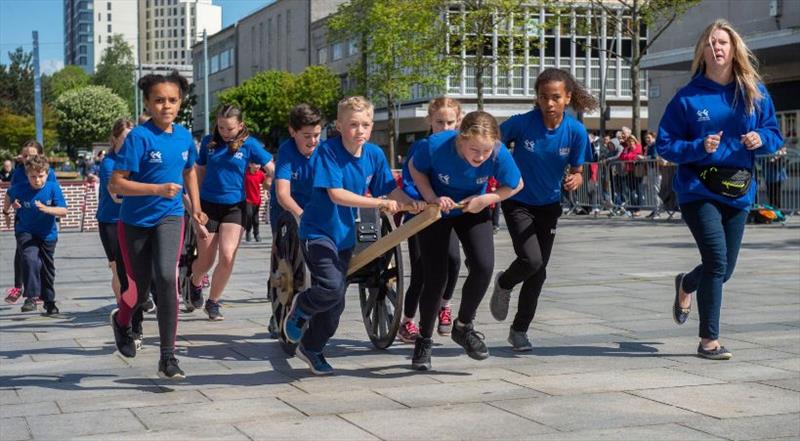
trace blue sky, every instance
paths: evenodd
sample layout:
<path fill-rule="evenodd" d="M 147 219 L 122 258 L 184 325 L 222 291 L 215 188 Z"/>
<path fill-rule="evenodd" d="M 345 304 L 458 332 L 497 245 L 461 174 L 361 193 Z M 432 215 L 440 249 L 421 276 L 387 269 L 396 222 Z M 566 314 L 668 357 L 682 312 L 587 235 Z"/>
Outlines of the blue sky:
<path fill-rule="evenodd" d="M 32 31 L 37 30 L 39 34 L 40 53 L 41 65 L 43 72 L 50 73 L 61 68 L 63 64 L 63 0 L 0 0 L 0 63 L 5 64 L 9 63 L 8 52 L 13 51 L 20 46 L 27 51 L 32 51 Z M 223 27 L 267 4 L 273 0 L 213 0 L 213 3 L 223 7 Z"/>

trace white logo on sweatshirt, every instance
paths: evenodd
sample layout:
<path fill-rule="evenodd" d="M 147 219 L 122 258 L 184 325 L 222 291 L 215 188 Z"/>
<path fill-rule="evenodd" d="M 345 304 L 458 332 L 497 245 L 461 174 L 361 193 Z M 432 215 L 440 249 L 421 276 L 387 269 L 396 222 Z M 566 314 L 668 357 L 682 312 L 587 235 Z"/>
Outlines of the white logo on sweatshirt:
<path fill-rule="evenodd" d="M 162 153 L 159 151 L 154 150 L 149 152 L 149 162 L 152 163 L 162 163 Z"/>
<path fill-rule="evenodd" d="M 239 159 L 239 160 L 243 159 L 243 152 L 239 151 L 235 153 L 234 156 L 235 159 Z"/>
<path fill-rule="evenodd" d="M 534 152 L 535 148 L 535 141 L 533 140 L 525 140 L 524 143 L 524 148 L 529 151 L 532 152 Z"/>
<path fill-rule="evenodd" d="M 699 110 L 696 112 L 698 119 L 697 117 L 697 122 L 702 122 L 711 120 L 708 109 L 704 109 L 703 110 Z"/>
<path fill-rule="evenodd" d="M 449 185 L 449 179 L 450 179 L 449 175 L 438 174 L 438 179 L 443 183 L 446 185 Z"/>
<path fill-rule="evenodd" d="M 487 176 L 483 176 L 485 177 L 478 177 L 476 180 L 476 184 L 479 185 L 483 184 L 487 182 L 489 177 Z"/>

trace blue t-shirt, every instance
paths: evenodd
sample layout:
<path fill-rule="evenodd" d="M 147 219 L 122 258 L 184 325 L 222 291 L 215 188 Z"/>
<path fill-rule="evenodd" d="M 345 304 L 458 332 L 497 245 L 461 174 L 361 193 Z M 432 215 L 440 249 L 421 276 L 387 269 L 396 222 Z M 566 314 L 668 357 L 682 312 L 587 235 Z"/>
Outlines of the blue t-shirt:
<path fill-rule="evenodd" d="M 42 188 L 37 190 L 32 187 L 29 182 L 26 182 L 10 187 L 7 194 L 11 201 L 18 200 L 21 206 L 16 212 L 15 233 L 28 233 L 46 241 L 56 240 L 58 236 L 56 217 L 42 212 L 35 206 L 35 201 L 39 201 L 45 205 L 56 207 L 67 207 L 62 191 L 57 182 L 48 179 Z"/>
<path fill-rule="evenodd" d="M 187 129 L 177 124 L 172 125 L 172 133 L 163 132 L 151 120 L 134 128 L 126 138 L 114 164 L 114 170 L 130 172 L 129 180 L 142 183 L 155 184 L 174 183 L 184 186 L 183 171 L 194 166 L 197 156 L 197 150 L 191 135 Z M 178 192 L 171 200 L 160 196 L 124 196 L 120 212 L 120 219 L 127 224 L 142 227 L 154 227 L 166 216 L 183 216 L 184 210 L 182 192 Z"/>
<path fill-rule="evenodd" d="M 12 186 L 20 184 L 29 182 L 27 176 L 25 168 L 23 164 L 17 163 L 16 165 L 9 185 Z M 56 176 L 52 168 L 49 168 L 47 180 L 49 182 L 57 182 Z"/>
<path fill-rule="evenodd" d="M 545 127 L 541 110 L 536 108 L 528 112 L 512 116 L 501 125 L 502 141 L 507 144 L 514 142 L 514 150 L 512 155 L 521 173 L 525 184 L 524 188 L 510 199 L 529 205 L 541 206 L 560 202 L 561 198 L 562 179 L 566 165 L 577 167 L 583 164 L 586 158 L 591 152 L 588 135 L 583 125 L 566 112 L 560 125 L 552 130 Z"/>
<path fill-rule="evenodd" d="M 343 146 L 340 136 L 328 140 L 318 147 L 312 165 L 314 173 L 313 180 L 313 189 L 309 203 L 304 207 L 304 211 L 300 224 L 300 235 L 301 239 L 330 238 L 340 251 L 352 248 L 355 244 L 355 220 L 357 216 L 357 208 L 335 205 L 329 198 L 327 190 L 337 188 L 345 189 L 358 195 L 363 195 L 368 191 L 375 197 L 386 195 L 394 190 L 397 186 L 383 152 L 377 145 L 367 143 L 363 146 L 360 158 L 354 156 Z"/>
<path fill-rule="evenodd" d="M 108 190 L 108 186 L 113 172 L 115 162 L 118 156 L 110 149 L 100 164 L 97 172 L 99 179 L 99 191 L 98 204 L 96 214 L 96 218 L 99 222 L 106 223 L 115 223 L 118 221 L 121 204 L 115 202 Z"/>
<path fill-rule="evenodd" d="M 236 153 L 232 154 L 229 150 L 227 143 L 219 145 L 212 149 L 208 149 L 208 143 L 213 139 L 211 134 L 202 139 L 197 165 L 206 167 L 205 176 L 200 189 L 200 196 L 202 200 L 219 204 L 235 204 L 245 201 L 244 175 L 249 163 L 256 163 L 262 166 L 272 161 L 272 155 L 265 150 L 263 145 L 251 135 L 247 137 Z"/>
<path fill-rule="evenodd" d="M 428 176 L 433 190 L 439 197 L 446 196 L 458 203 L 469 196 L 485 194 L 489 177 L 495 177 L 500 186 L 506 186 L 516 188 L 521 178 L 520 171 L 505 145 L 501 143 L 495 153 L 478 167 L 474 167 L 459 155 L 456 148 L 457 131 L 443 131 L 429 137 L 427 144 L 421 144 L 414 154 L 412 161 L 415 168 L 420 172 Z M 443 213 L 443 218 L 461 214 L 461 210 L 452 210 L 448 213 Z"/>
<path fill-rule="evenodd" d="M 736 83 L 721 85 L 701 75 L 696 75 L 688 85 L 679 90 L 668 105 L 660 123 L 656 144 L 658 154 L 665 159 L 678 164 L 678 169 L 674 177 L 673 186 L 680 204 L 701 200 L 714 200 L 736 208 L 749 209 L 755 198 L 757 185 L 754 181 L 745 195 L 734 199 L 709 191 L 701 181 L 695 168 L 710 165 L 754 170 L 755 154 L 774 154 L 784 143 L 776 118 L 774 106 L 766 88 L 761 84 L 757 85 L 763 97 L 756 104 L 756 110 L 748 115 L 742 102 L 743 98 L 734 99 L 736 92 Z M 747 150 L 741 140 L 741 136 L 752 131 L 758 132 L 763 146 L 755 150 Z M 706 136 L 719 133 L 723 132 L 721 141 L 715 153 L 707 153 L 704 146 Z M 730 104 L 736 101 L 735 107 Z"/>
<path fill-rule="evenodd" d="M 317 148 L 308 159 L 298 151 L 295 141 L 291 138 L 280 144 L 276 163 L 274 181 L 285 180 L 290 182 L 290 195 L 301 208 L 305 207 L 311 197 L 313 185 L 313 177 L 312 160 L 316 156 Z M 274 226 L 277 221 L 278 217 L 284 210 L 277 200 L 276 193 L 277 182 L 273 182 L 270 191 L 270 221 Z"/>
<path fill-rule="evenodd" d="M 414 182 L 409 170 L 409 165 L 415 152 L 421 148 L 427 148 L 428 139 L 424 138 L 413 143 L 409 149 L 407 156 L 402 168 L 402 173 L 403 191 L 411 198 L 417 200 L 424 200 Z"/>

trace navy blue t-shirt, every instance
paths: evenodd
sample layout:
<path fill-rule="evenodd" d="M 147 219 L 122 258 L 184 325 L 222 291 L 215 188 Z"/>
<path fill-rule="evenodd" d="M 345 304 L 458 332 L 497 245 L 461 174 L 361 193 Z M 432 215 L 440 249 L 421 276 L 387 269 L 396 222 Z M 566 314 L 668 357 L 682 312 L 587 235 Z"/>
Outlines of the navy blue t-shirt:
<path fill-rule="evenodd" d="M 48 179 L 40 190 L 34 189 L 28 181 L 10 187 L 7 194 L 11 201 L 17 200 L 21 206 L 16 212 L 15 233 L 28 233 L 46 241 L 52 241 L 57 239 L 58 233 L 55 216 L 43 213 L 35 204 L 36 200 L 47 206 L 60 207 L 67 207 L 62 191 L 57 182 Z"/>
<path fill-rule="evenodd" d="M 99 222 L 106 223 L 115 223 L 118 221 L 121 204 L 115 202 L 108 190 L 108 186 L 114 167 L 114 163 L 118 155 L 110 150 L 103 159 L 99 166 L 97 173 L 99 178 L 99 191 L 98 204 L 96 214 L 96 218 Z"/>
<path fill-rule="evenodd" d="M 305 206 L 300 225 L 300 235 L 301 239 L 330 238 L 340 251 L 352 248 L 355 244 L 355 220 L 357 216 L 357 208 L 335 205 L 330 199 L 326 190 L 339 188 L 347 190 L 358 195 L 363 195 L 368 191 L 375 197 L 386 195 L 394 190 L 397 186 L 382 150 L 376 145 L 367 142 L 363 147 L 359 157 L 353 156 L 343 145 L 340 136 L 325 141 L 319 148 L 313 159 L 313 189 L 309 203 Z"/>
<path fill-rule="evenodd" d="M 513 158 L 520 170 L 525 184 L 524 188 L 510 199 L 530 205 L 541 206 L 560 202 L 561 198 L 562 179 L 566 165 L 577 167 L 583 164 L 590 151 L 588 135 L 583 125 L 566 112 L 560 125 L 552 130 L 545 127 L 541 111 L 537 108 L 526 113 L 513 116 L 500 125 L 503 142 L 507 144 L 514 142 Z"/>
<path fill-rule="evenodd" d="M 289 138 L 280 145 L 276 162 L 274 181 L 285 180 L 290 182 L 290 195 L 300 207 L 304 208 L 310 200 L 313 186 L 313 177 L 312 160 L 316 156 L 317 148 L 308 158 L 299 152 L 294 139 Z M 277 182 L 273 182 L 270 191 L 270 220 L 273 224 L 277 221 L 278 217 L 284 210 L 277 200 L 276 193 Z"/>
<path fill-rule="evenodd" d="M 197 150 L 191 135 L 187 129 L 177 124 L 172 125 L 172 133 L 162 131 L 151 120 L 134 128 L 126 138 L 114 164 L 114 170 L 130 172 L 129 179 L 137 182 L 153 184 L 175 183 L 184 186 L 183 171 L 194 166 L 197 156 Z M 184 210 L 182 192 L 178 192 L 172 199 L 159 196 L 125 196 L 120 211 L 120 218 L 124 223 L 141 227 L 154 227 L 166 216 L 183 216 Z"/>
<path fill-rule="evenodd" d="M 219 145 L 212 149 L 207 147 L 213 136 L 209 135 L 202 139 L 197 165 L 206 167 L 205 176 L 200 189 L 200 198 L 206 201 L 219 204 L 235 204 L 245 201 L 244 175 L 249 163 L 254 163 L 264 166 L 272 160 L 272 155 L 265 150 L 263 144 L 252 136 L 247 137 L 236 153 L 230 153 L 227 143 Z"/>
<path fill-rule="evenodd" d="M 501 143 L 499 147 L 491 157 L 477 167 L 473 166 L 460 156 L 456 148 L 457 131 L 443 131 L 429 137 L 427 144 L 421 144 L 414 154 L 412 161 L 415 168 L 420 172 L 428 176 L 433 190 L 438 197 L 448 196 L 457 203 L 471 196 L 485 194 L 489 177 L 495 177 L 500 186 L 516 188 L 521 178 L 519 170 L 506 146 Z M 443 218 L 461 214 L 461 210 L 452 210 L 448 213 L 443 213 Z"/>

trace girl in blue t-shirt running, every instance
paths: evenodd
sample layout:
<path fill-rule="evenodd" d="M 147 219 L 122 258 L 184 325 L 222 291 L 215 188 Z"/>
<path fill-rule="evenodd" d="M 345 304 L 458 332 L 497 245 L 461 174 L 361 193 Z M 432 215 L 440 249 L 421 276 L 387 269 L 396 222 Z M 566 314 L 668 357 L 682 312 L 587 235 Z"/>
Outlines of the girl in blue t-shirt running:
<path fill-rule="evenodd" d="M 136 287 L 122 293 L 118 308 L 112 311 L 110 319 L 117 348 L 124 357 L 135 357 L 136 349 L 131 324 L 132 314 L 146 302 L 152 281 L 156 299 L 161 354 L 158 369 L 159 376 L 171 379 L 184 379 L 185 375 L 178 365 L 174 352 L 178 318 L 178 301 L 177 266 L 183 244 L 184 205 L 181 191 L 184 187 L 191 202 L 193 221 L 200 225 L 207 223 L 207 217 L 200 209 L 195 163 L 197 150 L 190 132 L 174 122 L 188 88 L 188 82 L 176 70 L 169 75 L 149 74 L 139 79 L 138 86 L 143 92 L 145 104 L 151 119 L 133 129 L 126 138 L 116 160 L 108 190 L 112 193 L 122 195 L 120 241 L 127 273 Z"/>
<path fill-rule="evenodd" d="M 514 351 L 531 351 L 532 347 L 527 336 L 527 331 L 534 317 L 538 301 L 546 275 L 546 268 L 552 249 L 558 219 L 562 212 L 561 204 L 561 190 L 574 191 L 583 184 L 582 166 L 590 150 L 588 135 L 583 125 L 564 111 L 568 105 L 578 112 L 586 112 L 595 109 L 598 102 L 567 71 L 551 68 L 545 70 L 536 78 L 535 87 L 537 95 L 535 108 L 529 112 L 511 117 L 501 125 L 504 142 L 514 144 L 514 159 L 520 169 L 526 185 L 523 191 L 502 203 L 502 210 L 517 257 L 505 271 L 497 272 L 489 309 L 496 320 L 503 321 L 507 316 L 511 291 L 518 284 L 522 283 L 517 313 L 510 329 L 508 340 Z M 565 178 L 564 170 L 569 167 Z"/>
<path fill-rule="evenodd" d="M 423 287 L 423 260 L 420 252 L 419 233 L 408 239 L 409 258 L 411 266 L 411 272 L 409 284 L 405 294 L 402 323 L 397 336 L 405 343 L 414 343 L 419 335 L 419 330 L 414 321 Z M 442 302 L 438 312 L 438 323 L 437 330 L 440 335 L 445 336 L 450 335 L 452 328 L 452 318 L 450 301 L 454 291 L 460 269 L 460 249 L 457 236 L 453 230 L 450 235 L 450 240 L 448 246 L 447 280 L 442 298 Z M 457 129 L 461 121 L 462 112 L 460 103 L 455 99 L 444 97 L 439 97 L 434 99 L 429 103 L 427 120 L 431 128 L 431 135 L 444 131 Z M 402 180 L 404 192 L 414 199 L 422 200 L 409 171 L 409 164 L 416 150 L 427 144 L 427 137 L 414 143 L 410 148 L 405 162 L 402 169 Z"/>
<path fill-rule="evenodd" d="M 241 110 L 234 106 L 225 104 L 221 106 L 216 115 L 216 122 L 213 135 L 207 136 L 202 140 L 197 164 L 202 211 L 208 215 L 208 224 L 198 227 L 197 243 L 199 255 L 192 265 L 191 288 L 189 303 L 186 307 L 191 309 L 203 306 L 202 283 L 204 277 L 217 260 L 210 286 L 210 292 L 204 308 L 210 320 L 215 321 L 223 320 L 219 301 L 231 274 L 235 258 L 244 230 L 246 215 L 245 174 L 249 163 L 257 164 L 272 174 L 272 156 L 257 139 L 250 135 L 244 123 Z"/>
<path fill-rule="evenodd" d="M 474 359 L 482 360 L 490 356 L 483 335 L 474 329 L 473 321 L 478 307 L 490 283 L 494 264 L 494 249 L 492 221 L 489 206 L 516 194 L 524 187 L 520 172 L 510 153 L 500 140 L 500 130 L 494 117 L 486 112 L 476 111 L 466 115 L 461 123 L 459 131 L 445 131 L 429 136 L 427 144 L 415 151 L 408 168 L 420 195 L 429 203 L 439 205 L 444 212 L 443 218 L 419 233 L 420 250 L 424 266 L 422 295 L 420 301 L 420 328 L 412 359 L 412 369 L 425 370 L 431 369 L 432 334 L 448 275 L 448 247 L 452 230 L 456 233 L 468 262 L 468 274 L 463 286 L 458 315 L 451 332 L 451 338 L 465 349 L 466 353 Z M 494 192 L 486 193 L 487 181 L 492 175 L 497 179 L 500 187 Z"/>

